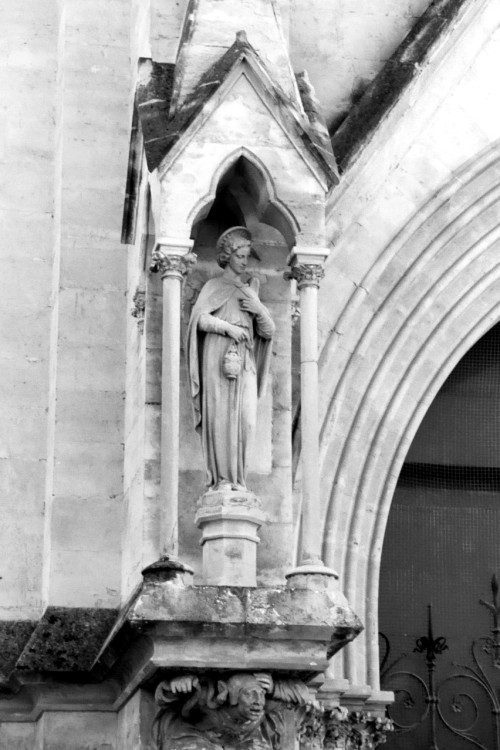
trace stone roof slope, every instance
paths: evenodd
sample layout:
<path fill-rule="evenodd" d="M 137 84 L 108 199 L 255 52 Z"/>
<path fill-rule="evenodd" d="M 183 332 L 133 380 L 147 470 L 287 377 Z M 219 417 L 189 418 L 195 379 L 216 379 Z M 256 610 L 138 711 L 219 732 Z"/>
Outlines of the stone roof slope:
<path fill-rule="evenodd" d="M 459 14 L 475 3 L 475 0 L 434 0 L 374 80 L 368 87 L 358 102 L 332 135 L 332 144 L 341 172 L 354 160 L 383 118 L 390 112 L 402 93 L 429 60 L 433 52 L 450 31 Z"/>

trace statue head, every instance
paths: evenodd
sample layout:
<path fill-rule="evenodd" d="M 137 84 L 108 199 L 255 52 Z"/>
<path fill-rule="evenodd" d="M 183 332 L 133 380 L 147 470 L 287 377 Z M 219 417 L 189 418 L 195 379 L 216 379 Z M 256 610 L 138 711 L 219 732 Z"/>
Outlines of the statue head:
<path fill-rule="evenodd" d="M 237 674 L 230 677 L 226 682 L 230 706 L 234 708 L 234 713 L 246 720 L 258 721 L 262 719 L 264 715 L 265 699 L 266 691 L 262 683 L 254 675 L 246 674 Z"/>
<path fill-rule="evenodd" d="M 233 252 L 244 246 L 250 247 L 250 253 L 254 258 L 260 259 L 251 246 L 252 237 L 250 232 L 246 227 L 240 226 L 236 226 L 225 231 L 218 239 L 216 247 L 216 252 L 217 262 L 220 267 L 225 268 L 228 263 L 229 259 Z"/>

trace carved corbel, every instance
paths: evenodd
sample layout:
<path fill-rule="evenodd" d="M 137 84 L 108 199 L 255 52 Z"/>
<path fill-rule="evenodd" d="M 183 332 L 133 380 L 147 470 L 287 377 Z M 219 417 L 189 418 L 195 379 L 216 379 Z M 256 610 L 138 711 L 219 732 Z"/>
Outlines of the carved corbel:
<path fill-rule="evenodd" d="M 316 731 L 318 720 L 312 709 L 308 713 L 307 708 L 312 702 L 312 698 L 306 685 L 297 679 L 275 679 L 268 673 L 237 673 L 228 677 L 224 675 L 181 675 L 160 683 L 156 689 L 155 698 L 160 710 L 155 720 L 153 730 L 157 750 L 204 750 L 208 747 L 214 750 L 243 746 L 249 750 L 277 750 L 282 747 L 287 733 L 287 721 L 297 713 L 296 726 L 304 724 L 303 737 L 307 734 L 309 725 L 313 722 Z M 321 744 L 315 745 L 304 743 L 303 747 L 309 750 L 321 750 Z"/>

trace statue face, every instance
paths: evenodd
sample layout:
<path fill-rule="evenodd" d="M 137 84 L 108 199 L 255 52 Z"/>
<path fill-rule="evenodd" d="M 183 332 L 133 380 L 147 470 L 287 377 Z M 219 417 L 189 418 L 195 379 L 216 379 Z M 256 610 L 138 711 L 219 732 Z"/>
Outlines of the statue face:
<path fill-rule="evenodd" d="M 251 245 L 250 241 L 243 239 L 234 242 L 234 249 L 229 258 L 228 264 L 233 271 L 237 274 L 241 274 L 246 270 L 248 263 L 251 249 Z"/>
<path fill-rule="evenodd" d="M 263 716 L 265 704 L 265 692 L 259 683 L 255 682 L 244 687 L 239 691 L 237 708 L 239 715 L 248 720 L 255 720 L 259 719 Z"/>

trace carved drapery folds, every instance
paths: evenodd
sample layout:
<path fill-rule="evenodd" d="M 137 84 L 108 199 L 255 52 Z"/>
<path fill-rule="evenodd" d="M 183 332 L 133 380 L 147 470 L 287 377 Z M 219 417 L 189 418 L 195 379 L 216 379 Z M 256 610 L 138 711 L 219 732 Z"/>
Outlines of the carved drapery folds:
<path fill-rule="evenodd" d="M 373 750 L 385 742 L 387 732 L 392 730 L 392 723 L 389 719 L 373 715 L 365 711 L 349 711 L 344 707 L 324 708 L 301 680 L 275 677 L 268 673 L 237 673 L 230 676 L 185 674 L 160 682 L 156 690 L 155 698 L 160 710 L 155 720 L 153 733 L 157 750 L 259 750 L 284 750 L 294 745 L 299 750 Z"/>

